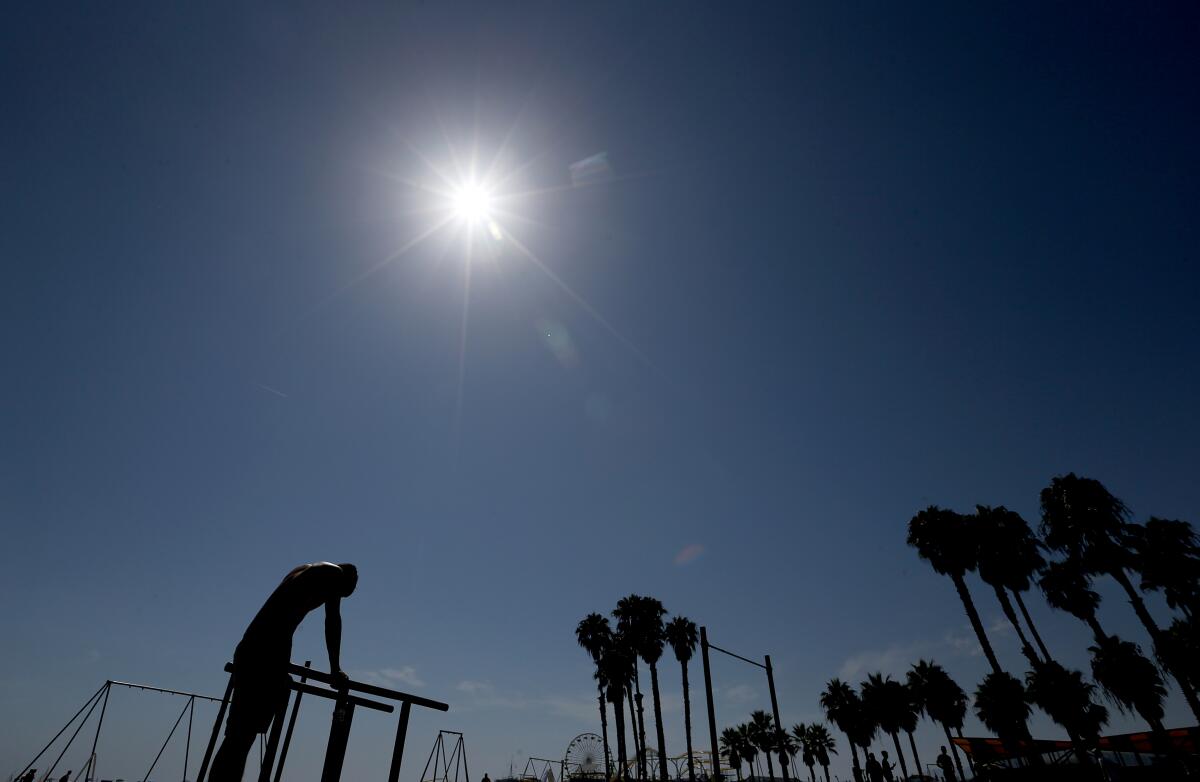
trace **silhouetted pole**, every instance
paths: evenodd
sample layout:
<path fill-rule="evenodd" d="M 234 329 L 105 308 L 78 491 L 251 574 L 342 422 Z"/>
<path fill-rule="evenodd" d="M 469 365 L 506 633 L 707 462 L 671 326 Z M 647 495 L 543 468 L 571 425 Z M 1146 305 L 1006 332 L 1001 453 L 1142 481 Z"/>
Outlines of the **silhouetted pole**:
<path fill-rule="evenodd" d="M 234 684 L 234 675 L 231 671 L 225 693 L 222 699 L 209 741 L 195 782 L 204 782 L 220 732 L 231 698 Z"/>
<path fill-rule="evenodd" d="M 303 690 L 297 690 L 295 699 L 284 738 L 274 776 L 274 782 L 280 782 L 283 768 L 286 760 L 298 714 L 298 711 L 303 694 Z M 304 665 L 307 669 L 311 664 L 311 660 L 306 660 Z M 305 683 L 307 679 L 303 674 L 300 679 L 300 683 Z"/>
<path fill-rule="evenodd" d="M 411 702 L 405 701 L 401 704 L 401 709 L 389 774 L 389 782 L 398 782 L 399 775 L 403 757 L 407 732 L 411 709 Z"/>
<path fill-rule="evenodd" d="M 336 702 L 332 720 L 324 764 L 321 776 L 321 782 L 339 782 L 352 724 L 355 704 L 342 690 Z"/>
<path fill-rule="evenodd" d="M 777 730 L 781 735 L 783 732 L 773 676 L 773 670 L 770 656 L 764 654 L 765 664 L 774 719 Z M 785 782 L 789 782 L 790 779 L 788 769 L 790 758 L 781 759 L 782 773 Z M 781 756 L 787 754 L 780 746 Z"/>
<path fill-rule="evenodd" d="M 702 626 L 700 630 L 700 636 L 708 721 L 709 726 L 711 758 L 713 769 L 713 778 L 719 782 L 722 778 L 719 750 L 717 735 L 709 656 L 709 645 L 707 637 L 706 627 Z"/>
<path fill-rule="evenodd" d="M 105 714 L 112 683 L 110 680 L 106 685 L 103 702 L 99 718 L 89 759 L 88 775 L 94 776 L 96 763 L 96 749 L 100 732 Z M 87 775 L 84 780 L 87 780 Z"/>

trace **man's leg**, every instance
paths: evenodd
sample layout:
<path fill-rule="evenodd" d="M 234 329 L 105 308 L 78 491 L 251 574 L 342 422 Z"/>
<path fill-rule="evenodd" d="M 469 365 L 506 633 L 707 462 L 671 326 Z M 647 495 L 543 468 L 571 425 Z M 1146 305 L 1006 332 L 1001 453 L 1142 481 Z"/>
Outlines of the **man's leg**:
<path fill-rule="evenodd" d="M 241 782 L 247 757 L 258 734 L 249 729 L 243 727 L 235 730 L 228 730 L 214 759 L 209 776 L 209 782 Z"/>

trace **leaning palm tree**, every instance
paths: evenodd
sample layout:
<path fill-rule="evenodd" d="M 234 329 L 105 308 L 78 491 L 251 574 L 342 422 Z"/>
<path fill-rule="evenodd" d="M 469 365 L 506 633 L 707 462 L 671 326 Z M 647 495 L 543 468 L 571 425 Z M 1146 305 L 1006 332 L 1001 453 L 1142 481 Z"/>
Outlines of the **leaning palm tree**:
<path fill-rule="evenodd" d="M 1070 736 L 1075 754 L 1082 765 L 1091 765 L 1089 751 L 1098 746 L 1100 730 L 1108 720 L 1108 710 L 1093 701 L 1094 686 L 1084 680 L 1080 672 L 1068 670 L 1056 662 L 1040 663 L 1026 677 L 1026 691 L 1028 699 L 1037 705 L 1055 722 L 1064 728 Z"/>
<path fill-rule="evenodd" d="M 724 755 L 729 765 L 735 772 L 737 778 L 741 781 L 741 765 L 745 753 L 742 744 L 742 737 L 737 728 L 730 727 L 723 730 L 719 740 L 720 746 L 720 753 Z"/>
<path fill-rule="evenodd" d="M 1016 594 L 1029 589 L 1031 576 L 1041 568 L 1044 562 L 1039 550 L 1040 546 L 1023 518 L 1018 514 L 1002 506 L 996 508 L 979 505 L 975 514 L 974 523 L 979 540 L 978 557 L 978 572 L 981 579 L 992 587 L 1004 614 L 1016 633 L 1023 653 L 1032 666 L 1042 661 L 1027 638 L 1009 596 L 1009 590 Z"/>
<path fill-rule="evenodd" d="M 1048 563 L 1044 569 L 1039 580 L 1039 584 L 1048 605 L 1055 609 L 1069 613 L 1088 625 L 1097 641 L 1107 637 L 1097 618 L 1097 612 L 1101 596 L 1091 588 L 1091 579 L 1078 558 L 1069 558 Z"/>
<path fill-rule="evenodd" d="M 862 719 L 862 704 L 856 692 L 847 684 L 835 678 L 828 682 L 819 699 L 819 703 L 827 718 L 845 734 L 850 745 L 855 779 L 861 779 L 861 773 L 856 742 L 853 735 Z"/>
<path fill-rule="evenodd" d="M 614 637 L 601 649 L 597 664 L 596 678 L 600 686 L 604 689 L 607 699 L 613 705 L 617 734 L 618 758 L 618 774 L 623 779 L 628 779 L 628 767 L 624 719 L 624 696 L 629 687 L 632 668 L 632 655 L 627 644 Z"/>
<path fill-rule="evenodd" d="M 967 696 L 941 666 L 931 661 L 920 660 L 907 672 L 906 682 L 914 697 L 915 703 L 930 719 L 942 725 L 948 745 L 951 749 L 960 777 L 966 779 L 959 754 L 951 734 L 951 728 L 957 728 L 960 732 L 967 709 Z"/>
<path fill-rule="evenodd" d="M 689 782 L 695 782 L 692 742 L 692 729 L 690 715 L 690 699 L 688 675 L 688 664 L 694 653 L 698 642 L 698 630 L 695 623 L 683 616 L 677 616 L 665 625 L 665 637 L 681 667 L 687 755 L 688 776 Z"/>
<path fill-rule="evenodd" d="M 1041 493 L 1042 520 L 1041 530 L 1047 546 L 1081 562 L 1088 572 L 1105 574 L 1113 578 L 1126 594 L 1134 611 L 1152 639 L 1154 649 L 1161 657 L 1168 644 L 1163 632 L 1149 612 L 1140 593 L 1131 581 L 1128 571 L 1138 561 L 1131 550 L 1131 537 L 1127 520 L 1130 512 L 1123 502 L 1110 493 L 1100 482 L 1072 474 L 1057 476 Z M 1176 679 L 1187 703 L 1195 716 L 1200 720 L 1200 702 L 1190 681 L 1176 659 L 1164 659 L 1168 669 Z"/>
<path fill-rule="evenodd" d="M 987 675 L 975 692 L 976 715 L 984 725 L 993 731 L 1014 757 L 1019 757 L 1020 742 L 1028 737 L 1027 721 L 1031 713 L 1024 688 L 1019 680 L 1006 673 L 992 673 Z M 1036 753 L 1031 753 L 1031 759 L 1037 757 Z"/>
<path fill-rule="evenodd" d="M 920 776 L 922 766 L 915 741 L 914 734 L 918 724 L 921 710 L 913 690 L 903 683 L 898 683 L 904 692 L 904 700 L 898 704 L 900 708 L 898 713 L 901 719 L 900 727 L 907 735 L 915 764 L 916 772 Z"/>
<path fill-rule="evenodd" d="M 970 622 L 993 672 L 998 673 L 1002 671 L 966 584 L 965 574 L 976 569 L 978 562 L 978 546 L 973 527 L 964 516 L 950 510 L 932 506 L 914 515 L 908 524 L 907 544 L 916 549 L 920 558 L 927 561 L 937 573 L 950 577 L 963 604 Z"/>
<path fill-rule="evenodd" d="M 1185 521 L 1163 519 L 1152 517 L 1143 525 L 1129 525 L 1130 538 L 1135 554 L 1133 566 L 1141 577 L 1140 586 L 1141 590 L 1161 591 L 1169 607 L 1181 611 L 1189 620 L 1200 614 L 1200 542 L 1192 525 Z"/>
<path fill-rule="evenodd" d="M 820 723 L 814 723 L 807 726 L 807 736 L 818 764 L 822 766 L 825 782 L 829 782 L 830 778 L 829 767 L 831 754 L 837 754 L 836 743 L 826 726 Z"/>
<path fill-rule="evenodd" d="M 612 641 L 612 631 L 607 618 L 598 613 L 590 613 L 576 626 L 576 638 L 578 643 L 591 657 L 594 665 L 599 669 L 601 654 Z M 610 779 L 612 775 L 608 740 L 606 698 L 604 683 L 597 676 L 605 768 L 605 780 Z"/>
<path fill-rule="evenodd" d="M 757 748 L 766 758 L 769 778 L 775 780 L 774 764 L 772 754 L 777 748 L 778 741 L 777 730 L 773 718 L 766 712 L 759 709 L 751 713 L 749 725 L 751 739 Z"/>
<path fill-rule="evenodd" d="M 1164 707 L 1167 691 L 1157 667 L 1144 656 L 1137 645 L 1113 636 L 1106 636 L 1088 649 L 1092 656 L 1091 665 L 1093 676 L 1111 702 L 1122 712 L 1135 712 L 1145 720 L 1151 729 L 1158 753 L 1166 753 L 1171 745 L 1163 723 Z"/>
<path fill-rule="evenodd" d="M 904 780 L 908 777 L 907 764 L 897 735 L 905 725 L 907 713 L 911 710 L 910 696 L 904 686 L 894 680 L 879 673 L 869 674 L 867 680 L 861 683 L 861 698 L 866 712 L 879 729 L 891 736 Z"/>
<path fill-rule="evenodd" d="M 668 779 L 665 744 L 657 670 L 657 664 L 664 650 L 664 634 L 663 617 L 667 613 L 661 602 L 654 598 L 632 594 L 621 599 L 613 613 L 618 622 L 618 630 L 629 633 L 638 656 L 647 663 L 651 674 L 652 697 L 655 720 L 660 780 Z"/>

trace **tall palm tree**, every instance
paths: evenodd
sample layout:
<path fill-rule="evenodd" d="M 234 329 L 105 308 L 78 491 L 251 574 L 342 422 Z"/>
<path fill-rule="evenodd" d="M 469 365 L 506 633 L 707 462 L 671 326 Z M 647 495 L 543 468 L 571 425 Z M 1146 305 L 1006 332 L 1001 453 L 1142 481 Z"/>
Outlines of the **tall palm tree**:
<path fill-rule="evenodd" d="M 686 617 L 676 616 L 665 626 L 665 637 L 681 667 L 687 754 L 688 776 L 689 782 L 695 782 L 692 742 L 692 730 L 690 714 L 690 699 L 688 675 L 688 664 L 694 653 L 698 642 L 698 629 L 696 624 Z"/>
<path fill-rule="evenodd" d="M 618 631 L 628 633 L 638 657 L 645 661 L 650 669 L 652 690 L 652 702 L 655 718 L 660 780 L 668 778 L 660 693 L 658 683 L 657 664 L 664 650 L 664 636 L 663 617 L 667 613 L 661 602 L 654 598 L 633 594 L 621 599 L 613 613 L 618 622 Z M 645 745 L 643 736 L 643 753 Z"/>
<path fill-rule="evenodd" d="M 1072 614 L 1090 627 L 1096 643 L 1091 648 L 1093 677 L 1109 699 L 1123 709 L 1132 709 L 1144 718 L 1153 732 L 1162 728 L 1163 702 L 1166 691 L 1157 667 L 1143 655 L 1137 645 L 1108 634 L 1096 617 L 1101 596 L 1091 588 L 1091 580 L 1076 558 L 1050 563 L 1044 568 L 1039 584 L 1050 607 Z"/>
<path fill-rule="evenodd" d="M 914 734 L 918 724 L 920 713 L 920 707 L 912 689 L 903 683 L 898 683 L 904 694 L 904 700 L 898 704 L 900 708 L 899 713 L 901 720 L 900 727 L 908 736 L 917 774 L 921 774 L 922 765 L 918 753 Z"/>
<path fill-rule="evenodd" d="M 1045 564 L 1039 550 L 1040 546 L 1023 518 L 1018 514 L 1002 506 L 996 508 L 979 505 L 977 509 L 974 523 L 979 542 L 978 557 L 978 572 L 981 579 L 992 587 L 1005 616 L 1017 634 L 1023 653 L 1032 666 L 1042 661 L 1026 636 L 1009 596 L 1009 589 L 1015 594 L 1029 589 L 1031 577 Z"/>
<path fill-rule="evenodd" d="M 1020 681 L 1006 673 L 992 673 L 987 675 L 975 692 L 975 707 L 977 716 L 1006 746 L 1014 757 L 1020 757 L 1019 742 L 1028 737 L 1027 721 L 1031 713 L 1024 688 Z M 1036 753 L 1031 753 L 1031 759 L 1037 757 Z"/>
<path fill-rule="evenodd" d="M 725 756 L 729 766 L 733 768 L 738 779 L 741 780 L 741 764 L 745 753 L 741 744 L 742 738 L 737 728 L 730 727 L 723 730 L 719 740 L 720 746 L 720 753 Z"/>
<path fill-rule="evenodd" d="M 1100 730 L 1108 721 L 1107 709 L 1095 703 L 1092 697 L 1095 687 L 1084 680 L 1080 672 L 1068 670 L 1056 662 L 1038 664 L 1026 677 L 1026 696 L 1067 731 L 1072 741 L 1074 752 L 1082 765 L 1091 765 L 1089 751 L 1098 745 Z"/>
<path fill-rule="evenodd" d="M 907 544 L 916 549 L 920 558 L 927 561 L 937 573 L 950 577 L 963 604 L 970 622 L 993 672 L 1002 673 L 1001 668 L 965 582 L 965 574 L 976 569 L 978 561 L 978 544 L 973 526 L 962 515 L 950 510 L 932 506 L 914 515 L 908 524 Z"/>
<path fill-rule="evenodd" d="M 1130 512 L 1123 502 L 1110 493 L 1100 482 L 1072 474 L 1057 476 L 1041 493 L 1042 520 L 1041 529 L 1047 546 L 1081 562 L 1087 572 L 1108 574 L 1125 592 L 1134 611 L 1151 637 L 1155 651 L 1160 654 L 1168 645 L 1167 639 L 1149 612 L 1140 594 L 1131 581 L 1128 570 L 1137 560 L 1131 549 L 1131 537 L 1127 520 Z M 1181 692 L 1196 718 L 1200 720 L 1200 702 L 1192 685 L 1175 659 L 1166 659 L 1167 667 L 1179 684 Z"/>
<path fill-rule="evenodd" d="M 747 764 L 750 770 L 750 776 L 752 779 L 755 775 L 755 764 L 758 754 L 758 748 L 755 740 L 756 736 L 755 731 L 749 723 L 742 723 L 737 728 L 740 738 L 740 743 L 743 753 L 743 759 Z"/>
<path fill-rule="evenodd" d="M 1144 656 L 1137 645 L 1113 636 L 1098 638 L 1095 645 L 1089 648 L 1093 676 L 1113 704 L 1122 712 L 1135 711 L 1148 723 L 1154 736 L 1157 752 L 1166 753 L 1171 744 L 1162 721 L 1167 691 L 1157 667 Z"/>
<path fill-rule="evenodd" d="M 1044 569 L 1039 580 L 1039 585 L 1048 604 L 1053 608 L 1071 614 L 1088 625 L 1097 641 L 1107 637 L 1097 618 L 1097 612 L 1101 596 L 1091 588 L 1091 579 L 1077 557 L 1048 563 Z"/>
<path fill-rule="evenodd" d="M 590 656 L 595 666 L 599 670 L 601 655 L 606 647 L 612 643 L 612 631 L 607 618 L 598 613 L 590 613 L 576 626 L 576 638 L 578 643 Z M 605 685 L 597 676 L 605 768 L 605 780 L 611 779 L 612 774 L 608 739 Z"/>
<path fill-rule="evenodd" d="M 810 782 L 816 782 L 815 771 L 816 758 L 813 750 L 813 746 L 809 737 L 809 726 L 803 723 L 797 723 L 791 727 L 791 735 L 800 751 L 802 762 L 808 767 L 810 774 Z"/>
<path fill-rule="evenodd" d="M 951 748 L 960 778 L 965 778 L 957 746 L 951 735 L 951 728 L 961 729 L 967 709 L 967 697 L 957 683 L 953 681 L 941 666 L 931 661 L 920 660 L 907 672 L 906 682 L 918 707 L 932 720 L 942 726 L 948 744 Z"/>
<path fill-rule="evenodd" d="M 1134 568 L 1141 576 L 1140 586 L 1141 590 L 1161 591 L 1169 607 L 1182 611 L 1189 620 L 1200 614 L 1200 542 L 1191 524 L 1185 521 L 1163 519 L 1152 517 L 1143 525 L 1129 525 L 1130 540 L 1135 553 Z"/>
<path fill-rule="evenodd" d="M 751 738 L 757 749 L 766 757 L 769 777 L 771 781 L 775 779 L 773 756 L 772 754 L 777 748 L 778 742 L 777 729 L 771 715 L 761 709 L 751 712 L 749 725 Z"/>
<path fill-rule="evenodd" d="M 628 761 L 624 721 L 624 696 L 629 687 L 632 668 L 632 654 L 628 646 L 621 639 L 614 637 L 601 649 L 597 665 L 596 677 L 599 684 L 605 691 L 608 701 L 613 704 L 617 735 L 619 776 L 623 779 L 628 780 Z"/>
<path fill-rule="evenodd" d="M 845 734 L 852 752 L 852 760 L 855 780 L 861 779 L 861 771 L 854 734 L 862 721 L 862 704 L 856 692 L 847 684 L 835 678 L 828 682 L 825 689 L 819 697 L 819 702 L 827 718 Z"/>
<path fill-rule="evenodd" d="M 829 782 L 830 778 L 829 767 L 831 754 L 838 754 L 836 748 L 836 742 L 825 725 L 820 723 L 813 723 L 808 726 L 807 733 L 808 739 L 811 744 L 817 763 L 822 766 L 825 782 Z"/>
<path fill-rule="evenodd" d="M 898 736 L 906 721 L 906 716 L 911 709 L 910 696 L 904 686 L 894 680 L 879 673 L 869 674 L 867 680 L 861 683 L 861 698 L 866 712 L 877 726 L 892 737 L 903 778 L 908 779 L 907 765 Z"/>
<path fill-rule="evenodd" d="M 782 770 L 785 777 L 787 776 L 787 767 L 793 763 L 796 754 L 800 752 L 801 746 L 793 736 L 785 731 L 776 728 L 776 749 L 779 754 L 779 758 Z"/>

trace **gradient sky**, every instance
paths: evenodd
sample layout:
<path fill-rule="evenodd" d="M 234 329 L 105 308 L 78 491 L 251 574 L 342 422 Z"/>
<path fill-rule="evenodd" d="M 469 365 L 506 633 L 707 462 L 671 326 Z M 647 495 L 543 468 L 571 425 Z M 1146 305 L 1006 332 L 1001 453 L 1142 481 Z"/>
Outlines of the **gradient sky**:
<path fill-rule="evenodd" d="M 453 704 L 448 715 L 414 714 L 403 780 L 415 782 L 438 727 L 465 731 L 473 778 L 521 769 L 527 755 L 559 757 L 574 734 L 599 728 L 589 662 L 572 638 L 576 621 L 636 590 L 709 627 L 715 643 L 775 660 L 784 721 L 815 720 L 822 682 L 935 658 L 971 690 L 985 670 L 952 587 L 903 544 L 907 518 L 924 505 L 1006 504 L 1036 521 L 1038 489 L 1070 470 L 1102 480 L 1141 516 L 1200 517 L 1196 261 L 1200 243 L 1200 21 L 1192 4 L 888 4 L 513 3 L 323 6 L 32 3 L 9 9 L 0 36 L 3 382 L 0 386 L 0 512 L 3 524 L 0 774 L 14 773 L 106 677 L 221 693 L 223 663 L 266 594 L 297 562 L 356 561 L 361 585 L 345 606 L 344 667 Z M 404 181 L 429 182 L 474 150 L 508 174 L 509 230 L 577 299 L 505 241 L 476 254 L 463 333 L 465 244 L 453 228 L 393 256 L 432 225 L 431 200 Z M 139 780 L 181 704 L 162 696 L 118 692 L 110 704 L 99 774 Z M 767 705 L 765 682 L 746 665 L 716 662 L 718 720 L 726 726 Z M 355 722 L 346 778 L 385 773 L 393 719 L 365 713 Z M 1032 610 L 1054 654 L 1084 668 L 1087 628 L 1032 598 Z M 328 710 L 310 703 L 289 766 L 300 781 L 317 778 Z M 988 594 L 971 581 L 1003 663 L 1021 671 L 1019 651 Z M 615 181 L 572 190 L 567 166 L 606 151 Z M 683 750 L 677 665 L 664 665 L 669 751 Z M 1144 644 L 1129 607 L 1105 585 L 1104 624 Z M 295 658 L 326 667 L 318 615 L 297 634 Z M 154 779 L 178 778 L 182 748 L 172 746 Z M 920 742 L 931 763 L 939 736 L 926 724 Z M 1191 717 L 1173 694 L 1168 722 Z M 1062 735 L 1039 717 L 1035 734 Z M 1115 714 L 1113 731 L 1139 725 Z"/>

